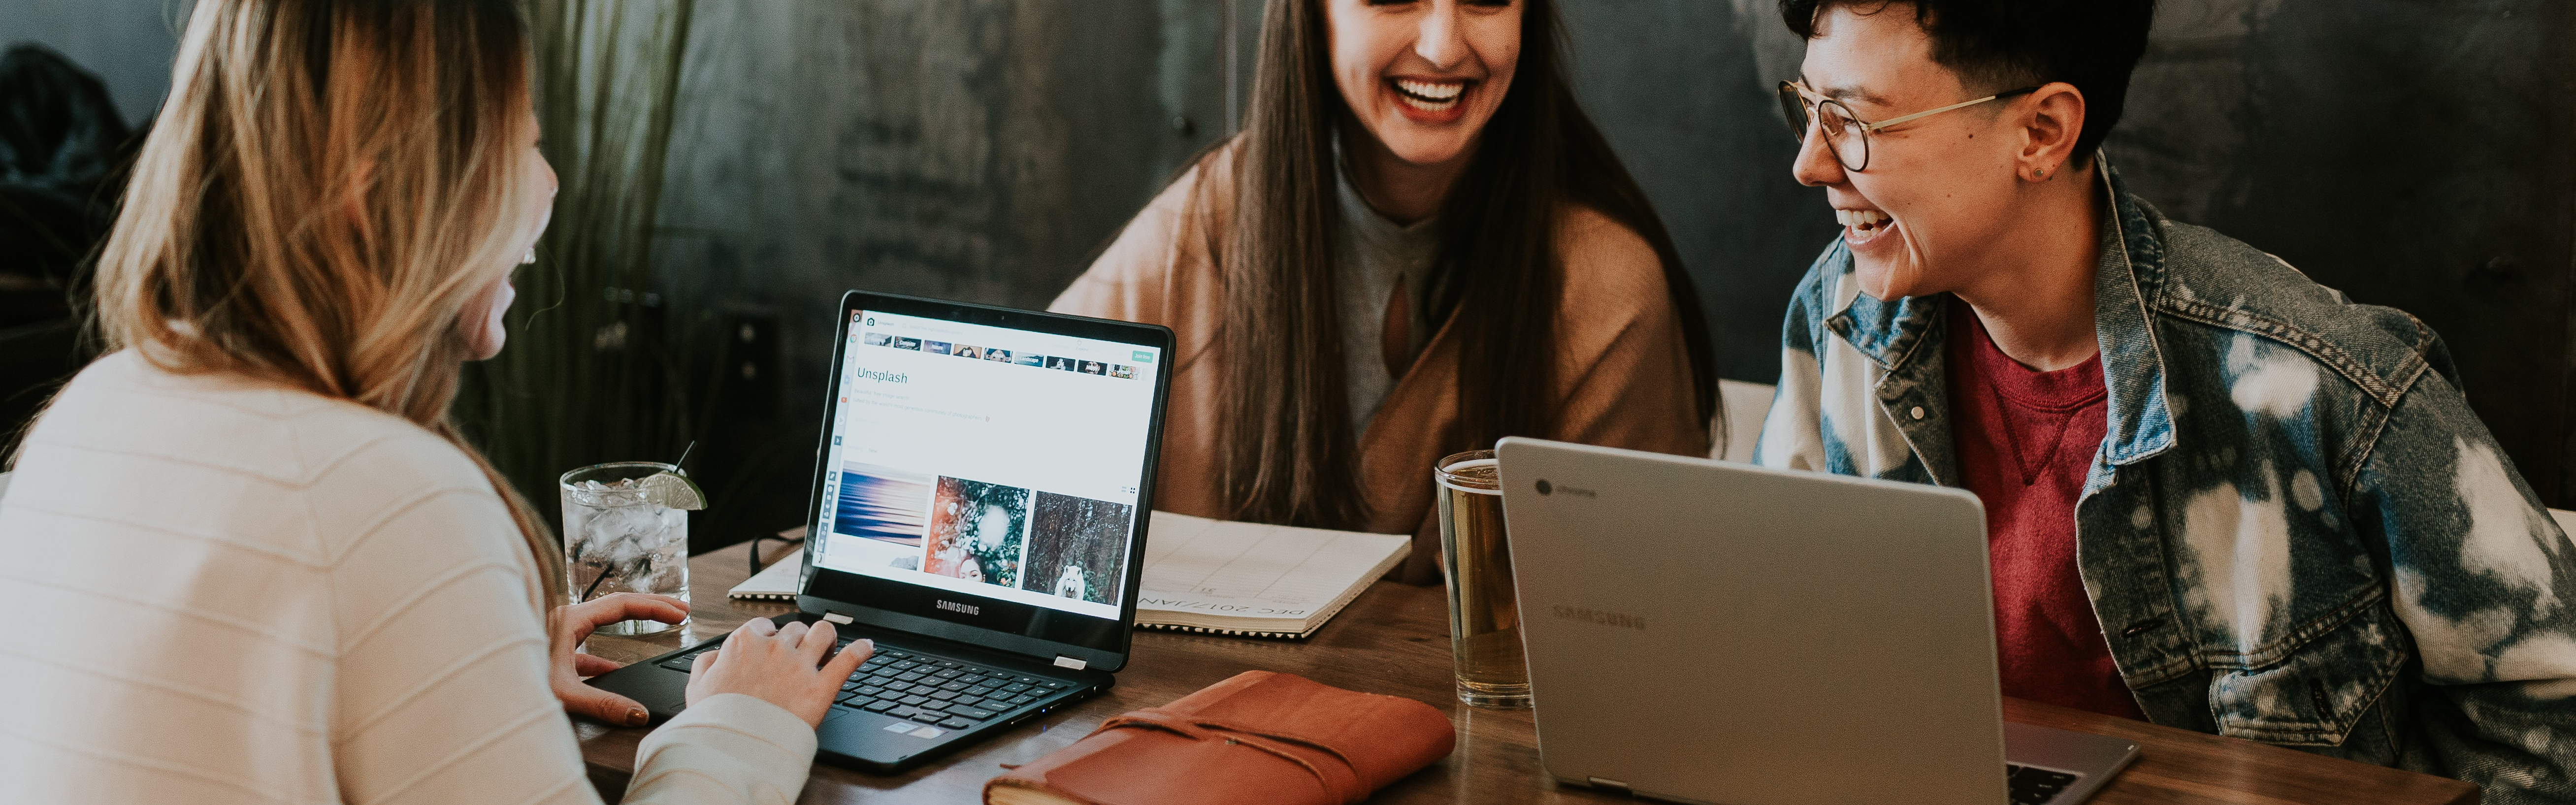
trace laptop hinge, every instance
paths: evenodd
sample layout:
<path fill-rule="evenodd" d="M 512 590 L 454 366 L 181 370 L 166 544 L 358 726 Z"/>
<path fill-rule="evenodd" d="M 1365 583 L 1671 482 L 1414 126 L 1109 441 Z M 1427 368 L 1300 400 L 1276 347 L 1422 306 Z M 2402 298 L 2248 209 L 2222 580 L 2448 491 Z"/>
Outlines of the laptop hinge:
<path fill-rule="evenodd" d="M 1054 666 L 1077 670 L 1086 669 L 1088 664 L 1086 660 L 1058 654 L 1053 663 Z"/>
<path fill-rule="evenodd" d="M 1616 789 L 1624 791 L 1630 789 L 1629 785 L 1623 782 L 1595 777 L 1587 777 L 1588 784 L 1595 788 Z"/>
<path fill-rule="evenodd" d="M 853 617 L 846 614 L 828 612 L 822 615 L 822 619 L 836 624 L 847 625 L 853 623 Z"/>

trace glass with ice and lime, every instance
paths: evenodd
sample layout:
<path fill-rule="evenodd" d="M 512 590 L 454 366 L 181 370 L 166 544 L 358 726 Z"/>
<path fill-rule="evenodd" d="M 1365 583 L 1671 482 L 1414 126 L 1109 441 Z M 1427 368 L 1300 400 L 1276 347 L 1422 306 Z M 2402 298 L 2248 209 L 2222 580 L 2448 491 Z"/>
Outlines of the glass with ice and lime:
<path fill-rule="evenodd" d="M 620 591 L 666 595 L 688 600 L 687 511 L 705 508 L 704 493 L 675 465 L 650 462 L 622 462 L 589 466 L 565 473 L 559 480 L 569 587 L 576 603 Z M 632 619 L 601 627 L 596 633 L 624 635 L 652 634 L 680 625 Z"/>

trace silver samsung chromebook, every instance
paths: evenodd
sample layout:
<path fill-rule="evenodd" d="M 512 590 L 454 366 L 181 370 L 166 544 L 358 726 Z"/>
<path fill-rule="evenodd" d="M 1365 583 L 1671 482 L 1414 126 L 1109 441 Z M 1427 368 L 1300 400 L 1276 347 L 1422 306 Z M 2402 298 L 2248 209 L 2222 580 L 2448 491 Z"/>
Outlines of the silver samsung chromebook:
<path fill-rule="evenodd" d="M 1877 802 L 1984 805 L 2080 802 L 2138 755 L 2130 740 L 2002 722 L 1983 508 L 1967 491 L 1510 437 L 1497 448 L 1523 639 L 1527 651 L 1543 767 L 1561 782 L 1626 790 L 1655 799 L 1735 805 Z"/>

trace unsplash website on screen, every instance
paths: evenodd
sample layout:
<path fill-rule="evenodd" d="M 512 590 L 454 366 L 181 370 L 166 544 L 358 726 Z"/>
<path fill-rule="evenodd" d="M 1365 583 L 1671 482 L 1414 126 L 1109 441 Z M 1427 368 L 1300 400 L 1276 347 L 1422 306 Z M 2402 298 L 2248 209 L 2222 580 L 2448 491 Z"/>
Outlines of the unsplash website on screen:
<path fill-rule="evenodd" d="M 814 560 L 819 567 L 1110 619 L 1118 618 L 1128 537 L 1136 522 L 1159 350 L 1151 347 L 869 311 L 853 314 L 827 460 L 820 515 L 830 529 Z"/>

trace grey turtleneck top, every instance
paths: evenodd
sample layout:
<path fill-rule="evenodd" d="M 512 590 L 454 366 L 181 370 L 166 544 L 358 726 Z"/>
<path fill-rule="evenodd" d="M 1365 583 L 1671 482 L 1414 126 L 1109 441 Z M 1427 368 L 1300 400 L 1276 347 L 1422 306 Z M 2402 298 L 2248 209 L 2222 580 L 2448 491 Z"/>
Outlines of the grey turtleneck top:
<path fill-rule="evenodd" d="M 1396 224 L 1369 206 L 1344 171 L 1338 171 L 1337 194 L 1342 230 L 1336 257 L 1339 320 L 1346 365 L 1346 385 L 1355 431 L 1362 434 L 1398 378 L 1388 370 L 1384 347 L 1390 300 L 1398 287 L 1404 288 L 1410 309 L 1405 317 L 1417 320 L 1426 278 L 1439 245 L 1435 217 L 1405 225 Z M 1419 320 L 1408 322 L 1409 344 L 1404 351 L 1408 362 L 1421 351 L 1431 335 L 1430 327 Z"/>

